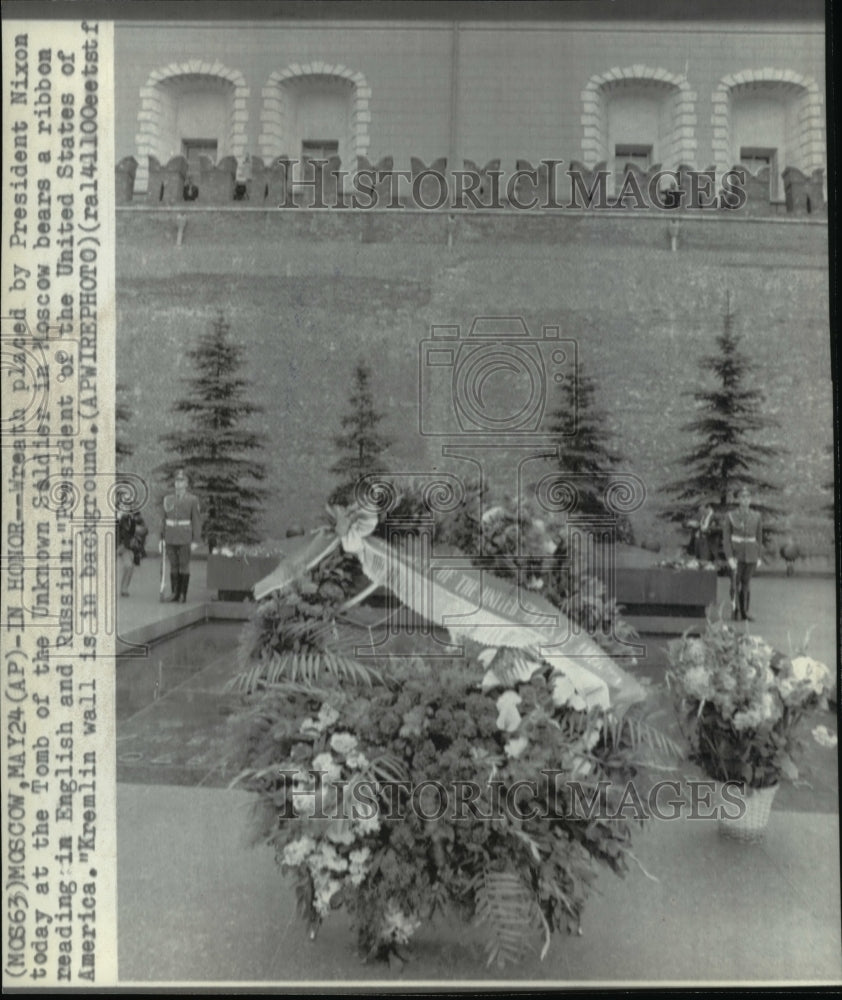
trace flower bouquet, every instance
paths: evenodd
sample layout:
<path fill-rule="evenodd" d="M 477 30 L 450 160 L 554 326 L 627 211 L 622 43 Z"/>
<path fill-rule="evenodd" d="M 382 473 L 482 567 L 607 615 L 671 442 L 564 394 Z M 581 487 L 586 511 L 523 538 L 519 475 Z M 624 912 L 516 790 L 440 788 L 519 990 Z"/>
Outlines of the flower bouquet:
<path fill-rule="evenodd" d="M 797 760 L 802 748 L 803 726 L 809 715 L 825 703 L 833 681 L 826 665 L 805 655 L 788 656 L 774 649 L 760 637 L 749 634 L 721 620 L 709 619 L 702 637 L 685 636 L 669 644 L 667 682 L 673 694 L 682 728 L 691 748 L 690 758 L 711 778 L 720 782 L 739 782 L 748 792 L 747 807 L 753 793 L 764 791 L 760 799 L 767 799 L 766 818 L 774 791 L 782 779 L 798 780 Z M 738 834 L 738 825 L 724 818 L 722 832 Z M 818 729 L 813 734 L 817 742 L 829 742 Z"/>
<path fill-rule="evenodd" d="M 294 877 L 299 909 L 314 938 L 321 922 L 340 907 L 350 913 L 362 957 L 388 960 L 392 967 L 401 967 L 416 929 L 446 911 L 485 927 L 487 961 L 501 966 L 520 959 L 533 947 L 544 956 L 554 931 L 577 932 L 590 886 L 601 864 L 622 875 L 629 865 L 633 826 L 642 819 L 617 808 L 624 785 L 634 776 L 645 794 L 641 770 L 650 758 L 675 754 L 677 748 L 633 714 L 618 714 L 604 705 L 587 705 L 567 678 L 540 661 L 527 661 L 516 651 L 503 649 L 447 662 L 420 659 L 390 663 L 387 677 L 357 684 L 324 676 L 317 688 L 285 683 L 268 692 L 237 723 L 245 768 L 238 781 L 258 793 L 258 837 L 273 844 L 282 870 Z"/>
<path fill-rule="evenodd" d="M 348 511 L 334 512 L 332 536 L 338 538 L 303 575 L 279 566 L 243 635 L 241 653 L 245 669 L 229 685 L 248 697 L 246 710 L 233 720 L 233 755 L 239 783 L 256 793 L 256 837 L 273 844 L 282 870 L 294 878 L 300 912 L 314 937 L 321 922 L 340 907 L 351 915 L 362 955 L 401 965 L 416 930 L 444 910 L 485 927 L 488 962 L 500 965 L 519 960 L 532 945 L 545 954 L 554 931 L 577 931 L 592 880 L 602 865 L 623 875 L 631 859 L 631 829 L 646 816 L 620 808 L 633 778 L 637 796 L 648 794 L 647 766 L 680 755 L 677 747 L 646 721 L 638 705 L 643 690 L 589 639 L 571 639 L 556 665 L 539 656 L 538 646 L 560 643 L 558 627 L 524 627 L 505 607 L 519 608 L 526 595 L 499 580 L 486 580 L 485 595 L 495 594 L 494 642 L 489 641 L 488 614 L 478 637 L 462 628 L 462 656 L 362 658 L 349 654 L 363 639 L 357 632 L 348 639 L 348 611 L 363 595 L 350 592 L 357 560 L 374 586 L 390 577 L 380 573 L 397 562 L 405 584 L 417 572 L 409 546 L 372 539 L 373 519 Z M 470 608 L 454 581 L 434 583 L 449 612 Z M 542 599 L 530 591 L 527 599 L 537 607 Z M 573 648 L 589 653 L 576 660 Z"/>

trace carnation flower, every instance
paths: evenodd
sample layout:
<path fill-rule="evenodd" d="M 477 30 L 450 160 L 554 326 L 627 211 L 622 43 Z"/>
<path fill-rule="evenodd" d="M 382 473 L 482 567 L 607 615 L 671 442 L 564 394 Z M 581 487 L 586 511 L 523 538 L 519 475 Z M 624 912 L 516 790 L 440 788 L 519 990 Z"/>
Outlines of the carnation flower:
<path fill-rule="evenodd" d="M 793 674 L 797 680 L 806 681 L 814 693 L 821 694 L 825 686 L 829 673 L 828 669 L 825 664 L 806 656 L 799 656 L 792 660 L 792 666 Z"/>
<path fill-rule="evenodd" d="M 420 736 L 424 729 L 427 720 L 425 706 L 421 705 L 416 705 L 403 715 L 399 735 L 403 737 L 416 736 Z"/>
<path fill-rule="evenodd" d="M 369 767 L 370 762 L 363 752 L 357 750 L 349 752 L 345 759 L 348 767 L 356 771 L 362 771 Z"/>
<path fill-rule="evenodd" d="M 353 734 L 345 732 L 337 732 L 332 735 L 330 741 L 330 746 L 335 752 L 346 756 L 357 747 L 357 739 Z"/>
<path fill-rule="evenodd" d="M 769 663 L 775 654 L 774 648 L 765 641 L 762 637 L 753 635 L 745 635 L 746 644 L 749 646 L 752 656 L 764 664 Z"/>
<path fill-rule="evenodd" d="M 323 704 L 320 709 L 317 720 L 318 727 L 323 730 L 333 725 L 339 719 L 339 712 L 332 706 L 327 704 Z"/>
<path fill-rule="evenodd" d="M 303 863 L 316 847 L 315 841 L 308 836 L 303 836 L 285 846 L 282 857 L 284 864 L 294 867 Z"/>
<path fill-rule="evenodd" d="M 335 847 L 328 843 L 322 841 L 317 850 L 311 854 L 307 860 L 308 866 L 314 874 L 326 871 L 342 872 L 348 869 L 348 861 L 338 853 Z"/>
<path fill-rule="evenodd" d="M 552 676 L 552 697 L 553 703 L 557 706 L 561 706 L 567 704 L 572 697 L 576 694 L 576 690 L 571 680 L 564 674 L 558 673 Z"/>
<path fill-rule="evenodd" d="M 313 903 L 317 913 L 323 916 L 327 915 L 331 908 L 331 901 L 334 896 L 341 888 L 341 882 L 335 879 L 327 879 L 316 887 Z"/>
<path fill-rule="evenodd" d="M 813 740 L 821 746 L 827 748 L 833 748 L 837 746 L 838 740 L 836 735 L 830 732 L 825 725 L 818 725 L 812 731 Z"/>
<path fill-rule="evenodd" d="M 684 685 L 688 694 L 699 699 L 700 701 L 709 700 L 713 697 L 714 692 L 712 682 L 711 673 L 703 666 L 693 666 L 684 673 Z"/>
<path fill-rule="evenodd" d="M 496 700 L 496 706 L 498 710 L 497 728 L 505 732 L 513 732 L 517 730 L 521 721 L 521 717 L 517 707 L 521 702 L 521 697 L 515 691 L 506 691 Z"/>
<path fill-rule="evenodd" d="M 703 666 L 706 661 L 706 651 L 704 643 L 700 638 L 691 638 L 686 641 L 683 648 L 684 657 L 691 662 L 699 666 Z"/>
<path fill-rule="evenodd" d="M 353 831 L 348 820 L 342 819 L 334 819 L 329 822 L 326 833 L 326 837 L 333 843 L 344 845 L 350 845 L 355 839 Z"/>
<path fill-rule="evenodd" d="M 312 763 L 312 770 L 318 772 L 326 772 L 328 780 L 335 780 L 339 778 L 341 774 L 341 768 L 329 752 L 323 752 L 314 757 Z"/>
<path fill-rule="evenodd" d="M 518 758 L 528 745 L 528 738 L 521 736 L 507 741 L 504 748 L 507 755 L 512 758 Z"/>
<path fill-rule="evenodd" d="M 301 732 L 307 735 L 317 735 L 334 724 L 339 719 L 339 714 L 336 709 L 327 704 L 323 704 L 320 709 L 316 719 L 308 717 L 303 720 L 300 726 Z"/>
<path fill-rule="evenodd" d="M 567 706 L 576 711 L 584 711 L 588 707 L 586 699 L 580 694 L 571 679 L 562 673 L 555 673 L 551 679 L 553 704 L 557 706 Z M 608 707 L 608 698 L 603 699 L 603 695 L 607 695 L 607 690 L 601 688 L 599 692 L 594 693 L 603 707 Z"/>
<path fill-rule="evenodd" d="M 368 861 L 371 852 L 367 846 L 350 852 L 349 857 L 349 879 L 353 885 L 360 885 L 364 879 L 369 866 Z"/>
<path fill-rule="evenodd" d="M 793 700 L 793 696 L 797 691 L 800 685 L 798 681 L 793 677 L 786 676 L 781 679 L 778 684 L 778 688 L 782 698 L 788 705 Z"/>
<path fill-rule="evenodd" d="M 390 902 L 384 914 L 381 936 L 384 941 L 393 941 L 399 944 L 407 944 L 414 933 L 422 922 L 411 915 L 404 914 L 394 902 Z"/>

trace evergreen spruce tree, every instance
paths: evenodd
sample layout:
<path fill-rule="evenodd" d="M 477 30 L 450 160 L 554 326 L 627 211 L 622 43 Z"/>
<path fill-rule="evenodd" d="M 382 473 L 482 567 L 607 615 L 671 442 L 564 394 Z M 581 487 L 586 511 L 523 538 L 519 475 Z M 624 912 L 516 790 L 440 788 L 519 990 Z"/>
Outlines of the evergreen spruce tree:
<path fill-rule="evenodd" d="M 717 337 L 717 353 L 700 359 L 699 364 L 702 370 L 713 374 L 716 383 L 713 388 L 693 392 L 700 414 L 681 428 L 696 436 L 697 442 L 679 461 L 687 472 L 683 478 L 667 485 L 664 490 L 675 497 L 675 502 L 661 513 L 668 520 L 682 522 L 697 511 L 701 502 L 709 500 L 722 511 L 732 503 L 735 492 L 745 484 L 755 495 L 751 505 L 765 514 L 778 514 L 780 510 L 757 498 L 774 492 L 779 488 L 756 471 L 783 454 L 783 449 L 760 443 L 755 436 L 776 424 L 763 414 L 764 394 L 748 383 L 755 366 L 740 346 L 740 337 L 735 331 L 729 296 L 722 334 Z"/>
<path fill-rule="evenodd" d="M 117 382 L 115 389 L 115 454 L 116 466 L 118 470 L 124 467 L 125 461 L 133 455 L 134 447 L 124 434 L 126 426 L 132 420 L 133 412 L 125 400 L 126 387 L 124 383 Z"/>
<path fill-rule="evenodd" d="M 257 524 L 266 491 L 258 485 L 265 479 L 265 466 L 251 455 L 263 447 L 265 438 L 243 426 L 243 422 L 263 409 L 247 399 L 250 383 L 238 375 L 243 363 L 244 348 L 231 341 L 229 326 L 221 312 L 212 323 L 210 331 L 199 336 L 196 346 L 186 354 L 195 365 L 195 374 L 186 380 L 188 394 L 171 408 L 178 418 L 187 418 L 188 427 L 161 436 L 161 440 L 176 456 L 158 468 L 169 477 L 177 467 L 185 467 L 192 489 L 200 498 L 204 523 L 204 535 L 211 549 L 223 543 L 253 543 L 260 540 Z"/>
<path fill-rule="evenodd" d="M 355 367 L 353 388 L 349 397 L 350 410 L 341 418 L 342 433 L 333 437 L 334 443 L 341 456 L 329 471 L 342 480 L 328 499 L 330 503 L 347 505 L 353 500 L 355 486 L 361 477 L 371 472 L 385 472 L 386 466 L 381 456 L 388 449 L 390 441 L 378 432 L 378 427 L 384 416 L 376 410 L 371 385 L 371 368 L 361 360 Z"/>
<path fill-rule="evenodd" d="M 598 387 L 594 378 L 585 373 L 581 364 L 577 364 L 571 377 L 561 382 L 559 403 L 548 416 L 547 431 L 558 436 L 561 455 L 557 465 L 559 472 L 576 475 L 575 485 L 579 495 L 578 511 L 589 513 L 600 514 L 606 512 L 602 497 L 608 482 L 606 475 L 616 468 L 623 457 L 612 448 L 612 435 L 607 426 L 607 414 L 597 406 Z M 624 518 L 619 534 L 625 540 L 629 540 L 630 526 Z"/>

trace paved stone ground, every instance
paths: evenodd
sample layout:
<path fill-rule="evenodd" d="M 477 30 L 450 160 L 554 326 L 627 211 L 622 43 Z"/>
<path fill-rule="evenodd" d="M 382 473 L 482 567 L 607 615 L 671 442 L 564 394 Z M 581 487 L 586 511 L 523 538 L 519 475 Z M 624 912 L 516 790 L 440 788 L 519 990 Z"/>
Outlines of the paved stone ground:
<path fill-rule="evenodd" d="M 225 681 L 236 671 L 237 624 L 209 623 L 161 646 L 150 645 L 147 658 L 118 660 L 118 781 L 225 786 L 231 777 L 220 763 L 223 757 L 227 717 L 236 706 L 237 698 L 222 693 Z M 810 654 L 831 665 L 836 663 L 835 622 L 835 589 L 831 578 L 760 576 L 753 587 L 755 622 L 744 625 L 784 651 L 799 643 L 810 629 Z M 778 808 L 835 813 L 838 808 L 837 755 L 809 741 L 802 761 L 802 783 L 783 785 L 778 796 Z M 151 559 L 142 564 L 133 583 L 131 597 L 120 602 L 118 618 L 121 636 L 155 621 L 162 624 L 184 614 L 185 605 L 158 602 L 159 560 Z M 654 684 L 663 682 L 668 637 L 643 637 L 646 656 L 636 669 Z M 205 561 L 195 560 L 187 609 L 196 609 L 214 596 L 205 587 Z M 664 692 L 651 700 L 657 723 L 677 736 L 674 717 Z M 836 731 L 836 714 L 826 711 L 816 721 Z M 728 580 L 720 578 L 718 599 L 728 606 Z"/>
<path fill-rule="evenodd" d="M 232 668 L 237 626 L 212 624 L 181 634 L 181 649 L 159 669 L 154 656 L 118 665 L 118 863 L 120 974 L 121 982 L 266 983 L 311 986 L 318 982 L 371 984 L 389 977 L 388 969 L 359 964 L 345 916 L 333 916 L 313 944 L 296 917 L 293 898 L 268 849 L 245 846 L 249 795 L 220 787 L 227 777 L 217 767 L 231 698 L 220 691 Z M 583 936 L 556 940 L 546 960 L 499 973 L 485 968 L 477 930 L 445 922 L 418 934 L 414 959 L 398 982 L 402 988 L 414 981 L 487 985 L 497 979 L 551 985 L 658 982 L 685 983 L 842 982 L 842 943 L 840 937 L 837 755 L 816 747 L 808 752 L 809 787 L 781 787 L 764 844 L 748 846 L 723 840 L 710 822 L 650 822 L 634 848 L 642 864 L 659 882 L 635 870 L 624 881 L 602 872 L 587 910 Z M 834 581 L 829 578 L 760 576 L 755 583 L 753 630 L 785 650 L 813 625 L 809 652 L 831 664 L 836 662 Z M 184 606 L 158 603 L 157 559 L 140 566 L 129 598 L 120 605 L 120 633 L 180 614 Z M 662 676 L 665 640 L 649 639 L 643 670 L 655 680 Z M 196 562 L 190 596 L 194 606 L 210 597 L 204 587 L 203 563 Z M 820 720 L 835 729 L 836 718 L 829 712 Z M 727 581 L 722 580 L 719 595 L 727 600 Z M 119 671 L 133 671 L 128 684 Z"/>
<path fill-rule="evenodd" d="M 764 844 L 749 845 L 723 840 L 709 821 L 650 822 L 634 843 L 636 854 L 651 878 L 635 868 L 624 880 L 602 871 L 585 913 L 582 937 L 556 937 L 543 964 L 536 959 L 500 972 L 486 967 L 478 931 L 451 921 L 424 928 L 415 940 L 414 957 L 396 984 L 402 988 L 414 981 L 487 985 L 496 980 L 533 982 L 536 986 L 612 983 L 839 983 L 842 979 L 842 943 L 840 939 L 838 817 L 782 811 L 774 808 Z M 248 848 L 243 841 L 250 796 L 233 790 L 118 784 L 118 829 L 119 973 L 121 982 L 270 983 L 290 988 L 296 984 L 372 982 L 394 978 L 386 966 L 360 964 L 345 914 L 332 914 L 313 943 L 296 915 L 292 887 L 280 876 L 268 847 Z"/>

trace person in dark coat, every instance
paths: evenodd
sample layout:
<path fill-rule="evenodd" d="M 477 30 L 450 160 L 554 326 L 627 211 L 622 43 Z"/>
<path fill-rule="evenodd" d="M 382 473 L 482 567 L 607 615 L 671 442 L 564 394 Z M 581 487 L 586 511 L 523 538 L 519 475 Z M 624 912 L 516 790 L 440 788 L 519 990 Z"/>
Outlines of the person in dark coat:
<path fill-rule="evenodd" d="M 761 565 L 762 537 L 762 521 L 759 513 L 751 509 L 751 493 L 748 487 L 742 487 L 738 493 L 738 508 L 725 516 L 723 523 L 723 543 L 726 557 L 732 572 L 731 583 L 731 594 L 734 620 L 754 620 L 749 614 L 750 594 L 750 582 L 755 569 Z"/>
<path fill-rule="evenodd" d="M 144 518 L 139 510 L 133 512 L 133 516 L 135 521 L 135 538 L 137 542 L 135 565 L 139 565 L 141 560 L 146 557 L 146 540 L 149 530 Z"/>
<path fill-rule="evenodd" d="M 692 535 L 687 550 L 701 562 L 711 562 L 714 558 L 714 554 L 712 536 L 716 527 L 715 513 L 713 505 L 709 501 L 701 503 L 696 517 L 687 522 L 687 527 L 691 529 Z"/>
<path fill-rule="evenodd" d="M 161 538 L 166 547 L 166 552 L 169 563 L 172 594 L 168 600 L 185 602 L 190 578 L 189 569 L 191 552 L 195 549 L 201 537 L 201 521 L 200 506 L 197 497 L 188 491 L 188 479 L 184 469 L 179 469 L 174 476 L 174 493 L 164 496 Z"/>
<path fill-rule="evenodd" d="M 117 561 L 122 570 L 120 581 L 120 594 L 124 597 L 130 596 L 129 588 L 133 573 L 134 566 L 140 562 L 139 554 L 141 543 L 137 535 L 137 522 L 135 513 L 126 511 L 120 515 L 117 521 Z"/>

